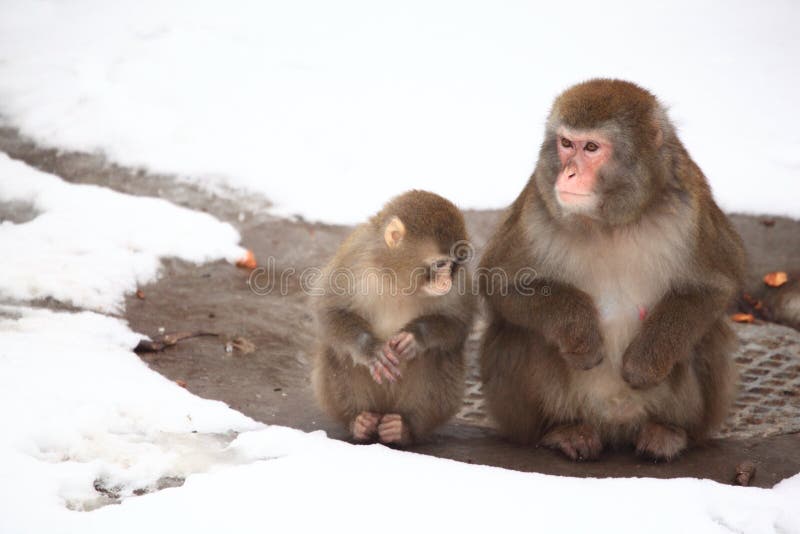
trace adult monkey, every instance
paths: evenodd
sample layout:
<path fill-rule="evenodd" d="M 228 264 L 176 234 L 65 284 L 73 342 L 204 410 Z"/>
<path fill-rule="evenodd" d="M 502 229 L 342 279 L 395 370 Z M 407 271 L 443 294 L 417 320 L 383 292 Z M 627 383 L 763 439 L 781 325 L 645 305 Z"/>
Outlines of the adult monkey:
<path fill-rule="evenodd" d="M 488 407 L 503 433 L 515 440 L 559 449 L 572 459 L 595 459 L 606 444 L 634 443 L 638 453 L 658 459 L 671 460 L 691 442 L 707 437 L 725 419 L 738 377 L 730 356 L 736 341 L 723 315 L 743 276 L 744 254 L 740 239 L 713 199 L 704 175 L 685 150 L 663 108 L 651 93 L 627 81 L 598 79 L 575 85 L 556 99 L 548 120 L 536 170 L 489 242 L 481 264 L 480 274 L 504 271 L 508 283 L 493 284 L 498 277 L 478 276 L 481 292 L 487 299 L 491 319 L 482 344 L 481 367 Z M 519 277 L 534 268 L 536 277 Z"/>

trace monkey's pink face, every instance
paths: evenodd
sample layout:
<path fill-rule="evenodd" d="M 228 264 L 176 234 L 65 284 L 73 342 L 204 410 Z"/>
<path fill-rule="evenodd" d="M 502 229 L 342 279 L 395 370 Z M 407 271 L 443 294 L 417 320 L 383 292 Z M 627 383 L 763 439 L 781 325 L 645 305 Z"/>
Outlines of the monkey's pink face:
<path fill-rule="evenodd" d="M 597 190 L 598 175 L 599 171 L 612 155 L 613 149 L 612 143 L 601 133 L 597 131 L 584 131 L 561 128 L 558 132 L 556 139 L 558 153 L 561 164 L 561 168 L 555 184 L 555 194 L 560 206 L 567 212 L 581 213 L 590 212 L 596 209 L 601 198 Z"/>

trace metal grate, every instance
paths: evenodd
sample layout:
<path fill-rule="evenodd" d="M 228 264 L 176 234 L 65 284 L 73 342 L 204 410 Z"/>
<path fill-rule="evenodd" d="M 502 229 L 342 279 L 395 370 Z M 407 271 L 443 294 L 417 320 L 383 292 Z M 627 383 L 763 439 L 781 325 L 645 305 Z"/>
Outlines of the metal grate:
<path fill-rule="evenodd" d="M 718 433 L 719 437 L 734 438 L 763 437 L 800 431 L 800 332 L 780 325 L 766 323 L 753 325 L 741 324 L 734 325 L 741 344 L 734 358 L 740 369 L 740 389 L 727 421 Z M 491 426 L 491 421 L 486 411 L 481 385 L 478 361 L 479 339 L 485 324 L 480 320 L 467 343 L 468 366 L 466 392 L 463 405 L 456 418 L 474 425 Z"/>

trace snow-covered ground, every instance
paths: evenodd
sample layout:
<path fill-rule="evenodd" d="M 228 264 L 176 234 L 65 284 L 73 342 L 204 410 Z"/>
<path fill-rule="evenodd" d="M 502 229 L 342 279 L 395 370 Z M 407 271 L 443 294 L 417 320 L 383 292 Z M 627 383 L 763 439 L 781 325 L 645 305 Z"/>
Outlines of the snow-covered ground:
<path fill-rule="evenodd" d="M 643 83 L 671 105 L 687 145 L 707 172 L 723 207 L 799 216 L 800 132 L 797 128 L 800 37 L 795 30 L 800 9 L 795 2 L 674 2 L 657 8 L 643 3 L 423 2 L 155 2 L 0 0 L 0 118 L 42 144 L 86 151 L 102 150 L 117 162 L 175 174 L 213 188 L 221 184 L 262 193 L 277 202 L 277 211 L 342 222 L 360 220 L 393 194 L 413 186 L 436 190 L 465 206 L 502 207 L 514 197 L 532 169 L 549 100 L 567 85 L 591 76 L 619 76 Z M 156 277 L 161 258 L 172 256 L 195 262 L 238 259 L 243 253 L 236 230 L 226 223 L 161 200 L 119 194 L 101 187 L 69 184 L 0 154 L 0 203 L 29 207 L 31 219 L 0 224 L 0 533 L 350 531 L 490 531 L 530 527 L 542 532 L 800 532 L 800 474 L 769 490 L 724 486 L 706 480 L 571 479 L 464 464 L 373 446 L 353 446 L 313 433 L 260 424 L 216 401 L 201 399 L 149 369 L 131 350 L 141 337 L 120 320 L 125 294 Z M 87 311 L 55 312 L 34 307 L 45 296 Z M 152 491 L 185 477 L 184 486 Z"/>
<path fill-rule="evenodd" d="M 245 256 L 245 250 L 238 246 L 239 234 L 231 225 L 221 223 L 210 215 L 179 207 L 161 199 L 129 196 L 99 186 L 67 184 L 58 177 L 37 171 L 0 153 L 0 201 L 14 203 L 33 210 L 37 217 L 24 224 L 0 223 L 0 298 L 23 300 L 50 297 L 69 304 L 103 312 L 120 312 L 125 293 L 134 292 L 137 287 L 155 279 L 161 256 L 172 256 L 198 263 L 219 259 L 234 261 Z"/>
<path fill-rule="evenodd" d="M 502 207 L 510 203 L 532 171 L 551 99 L 570 84 L 595 76 L 628 78 L 654 91 L 670 108 L 688 148 L 708 176 L 720 203 L 727 209 L 799 216 L 800 108 L 795 102 L 800 91 L 800 3 L 794 0 L 681 0 L 657 3 L 628 1 L 498 2 L 408 0 L 399 2 L 301 0 L 288 2 L 252 0 L 239 2 L 139 0 L 127 3 L 98 0 L 53 1 L 3 0 L 0 4 L 0 115 L 41 143 L 85 151 L 104 150 L 114 161 L 177 174 L 212 186 L 221 183 L 262 192 L 277 203 L 277 211 L 335 222 L 359 222 L 393 195 L 411 187 L 432 189 L 466 207 Z"/>

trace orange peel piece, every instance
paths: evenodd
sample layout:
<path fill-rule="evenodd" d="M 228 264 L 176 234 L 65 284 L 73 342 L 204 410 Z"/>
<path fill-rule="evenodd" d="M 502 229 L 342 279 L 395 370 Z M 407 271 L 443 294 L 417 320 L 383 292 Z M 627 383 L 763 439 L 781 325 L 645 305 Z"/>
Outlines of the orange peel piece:
<path fill-rule="evenodd" d="M 257 262 L 254 254 L 251 250 L 247 249 L 245 255 L 241 258 L 236 261 L 236 266 L 241 268 L 254 269 L 257 267 Z"/>
<path fill-rule="evenodd" d="M 786 272 L 779 271 L 769 273 L 764 276 L 763 280 L 765 284 L 771 287 L 779 287 L 785 284 L 788 280 L 788 276 Z"/>
<path fill-rule="evenodd" d="M 754 323 L 754 317 L 752 314 L 744 313 L 736 313 L 731 316 L 731 318 L 734 322 L 743 323 Z"/>

